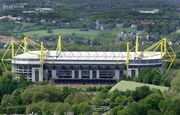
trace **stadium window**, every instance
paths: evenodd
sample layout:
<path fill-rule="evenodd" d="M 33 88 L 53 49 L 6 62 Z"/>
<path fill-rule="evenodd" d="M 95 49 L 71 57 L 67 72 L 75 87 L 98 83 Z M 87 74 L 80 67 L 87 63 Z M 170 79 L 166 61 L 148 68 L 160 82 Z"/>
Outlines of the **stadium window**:
<path fill-rule="evenodd" d="M 135 70 L 131 70 L 131 77 L 137 76 L 136 75 L 136 71 Z"/>
<path fill-rule="evenodd" d="M 97 73 L 96 70 L 93 70 L 93 78 L 96 78 L 97 77 Z"/>

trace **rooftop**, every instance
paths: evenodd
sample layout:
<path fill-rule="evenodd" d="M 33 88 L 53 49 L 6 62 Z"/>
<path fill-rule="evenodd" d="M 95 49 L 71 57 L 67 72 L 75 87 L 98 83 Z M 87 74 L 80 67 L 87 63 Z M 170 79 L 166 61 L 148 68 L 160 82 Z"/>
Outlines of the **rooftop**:
<path fill-rule="evenodd" d="M 115 61 L 122 60 L 126 60 L 127 53 L 125 52 L 103 52 L 85 51 L 81 51 L 77 52 L 71 51 L 63 51 L 59 53 L 55 51 L 45 51 L 45 54 L 44 59 L 47 60 L 107 60 L 112 61 L 110 60 Z M 130 52 L 130 60 L 138 59 L 145 60 L 157 59 L 161 59 L 161 52 L 144 52 L 142 55 L 142 52 L 134 53 L 136 52 Z M 18 55 L 13 58 L 17 59 L 39 59 L 40 57 L 40 51 L 29 51 L 29 52 L 21 54 Z"/>
<path fill-rule="evenodd" d="M 155 88 L 153 89 L 158 89 L 162 91 L 166 91 L 169 90 L 169 87 L 155 85 L 149 84 L 141 83 L 130 81 L 122 81 L 124 80 L 121 81 L 114 86 L 108 91 L 111 92 L 112 92 L 116 90 L 122 91 L 131 90 L 135 90 L 137 87 L 148 86 L 152 89 Z"/>

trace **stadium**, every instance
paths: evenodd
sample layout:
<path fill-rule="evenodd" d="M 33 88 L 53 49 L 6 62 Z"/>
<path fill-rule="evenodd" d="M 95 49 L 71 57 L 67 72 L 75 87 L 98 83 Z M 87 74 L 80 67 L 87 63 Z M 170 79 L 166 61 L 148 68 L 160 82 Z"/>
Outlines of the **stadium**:
<path fill-rule="evenodd" d="M 167 74 L 167 73 L 170 68 L 176 57 L 174 52 L 170 45 L 170 42 L 165 38 L 153 44 L 153 45 L 142 51 L 139 51 L 138 35 L 136 38 L 136 44 L 131 50 L 128 41 L 127 44 L 126 51 L 122 52 L 103 52 L 97 51 L 99 52 L 91 51 L 67 51 L 62 49 L 64 49 L 61 42 L 61 35 L 57 42 L 57 46 L 56 50 L 49 50 L 45 48 L 43 42 L 40 44 L 38 44 L 29 39 L 25 37 L 21 43 L 17 43 L 13 38 L 11 43 L 7 49 L 2 59 L 3 64 L 7 70 L 5 62 L 11 60 L 11 71 L 16 74 L 16 78 L 23 74 L 27 80 L 34 82 L 47 81 L 64 84 L 113 84 L 117 82 L 125 76 L 130 77 L 138 76 L 138 74 L 141 68 L 146 68 L 146 67 L 150 68 L 155 67 L 159 68 L 163 74 Z M 5 58 L 8 51 L 11 51 L 12 57 L 10 60 Z M 28 44 L 32 44 L 36 50 L 32 50 L 28 49 Z M 16 45 L 17 50 L 14 49 Z"/>

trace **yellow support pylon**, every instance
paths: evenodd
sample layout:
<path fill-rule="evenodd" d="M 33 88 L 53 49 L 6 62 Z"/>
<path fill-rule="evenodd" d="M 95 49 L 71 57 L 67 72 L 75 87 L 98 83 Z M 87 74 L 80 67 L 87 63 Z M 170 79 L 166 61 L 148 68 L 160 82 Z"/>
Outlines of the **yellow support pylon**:
<path fill-rule="evenodd" d="M 168 52 L 166 53 L 166 62 L 169 62 L 169 65 L 167 69 L 165 75 L 167 75 L 173 63 L 173 64 L 176 58 L 176 54 L 170 44 L 167 42 L 167 39 L 166 39 L 166 42 L 167 44 L 165 44 L 166 45 L 166 48 L 165 51 Z M 167 46 L 169 46 L 170 49 L 170 51 L 167 50 Z M 169 55 L 167 56 L 167 55 Z M 171 51 L 171 52 L 170 52 Z"/>
<path fill-rule="evenodd" d="M 24 48 L 24 53 L 28 52 L 27 51 L 27 39 L 25 35 L 23 42 L 24 44 L 23 50 Z"/>
<path fill-rule="evenodd" d="M 7 49 L 3 55 L 1 59 L 2 64 L 4 67 L 6 72 L 7 71 L 8 71 L 7 67 L 6 66 L 5 61 L 11 61 L 12 59 L 13 57 L 14 59 L 15 53 L 14 47 L 15 43 L 14 38 L 12 38 L 10 43 Z M 11 58 L 9 59 L 5 59 L 6 54 L 7 54 L 10 49 L 11 49 Z"/>
<path fill-rule="evenodd" d="M 2 64 L 7 72 L 8 70 L 6 66 L 5 61 L 13 61 L 11 60 L 15 57 L 14 56 L 21 52 L 22 53 L 27 53 L 25 52 L 30 51 L 28 48 L 27 44 L 28 45 L 29 42 L 33 47 L 34 45 L 34 47 L 38 52 L 40 47 L 40 50 L 41 48 L 40 55 L 39 54 L 35 54 L 39 56 L 40 56 L 40 65 L 42 66 L 44 62 L 44 51 L 48 51 L 43 45 L 43 44 L 42 42 L 40 46 L 38 43 L 37 43 L 26 37 L 25 37 L 20 44 L 15 41 L 14 38 L 12 38 L 10 43 L 7 48 L 1 59 Z M 7 59 L 6 56 L 6 55 L 10 50 L 11 52 L 11 57 Z M 17 48 L 16 53 L 15 50 L 15 45 Z M 27 41 L 28 39 L 28 43 Z"/>
<path fill-rule="evenodd" d="M 40 57 L 40 75 L 39 73 L 40 77 L 39 75 L 39 81 L 43 81 L 43 71 L 44 57 L 44 49 L 43 42 L 41 42 L 41 46 Z"/>
<path fill-rule="evenodd" d="M 163 56 L 163 41 L 161 41 L 160 45 L 161 49 L 160 47 L 161 53 L 161 59 Z"/>
<path fill-rule="evenodd" d="M 130 50 L 129 46 L 129 42 L 127 42 L 127 49 L 126 47 L 127 51 L 126 64 L 126 65 L 129 64 L 130 53 L 129 48 Z"/>
<path fill-rule="evenodd" d="M 135 49 L 135 53 L 138 53 L 139 45 L 139 37 L 137 32 L 136 36 L 136 40 Z"/>
<path fill-rule="evenodd" d="M 56 50 L 57 52 L 61 52 L 62 50 L 62 44 L 61 39 L 61 35 L 59 35 L 57 46 Z"/>
<path fill-rule="evenodd" d="M 40 64 L 43 64 L 44 52 L 43 54 L 44 50 L 43 42 L 41 42 L 41 46 L 40 57 Z"/>
<path fill-rule="evenodd" d="M 167 47 L 167 39 L 165 38 L 163 39 L 164 43 L 164 52 L 166 55 Z"/>
<path fill-rule="evenodd" d="M 15 55 L 13 54 L 15 54 L 14 51 L 14 41 L 15 43 L 14 38 L 12 38 L 11 43 L 11 54 L 13 59 Z"/>
<path fill-rule="evenodd" d="M 127 54 L 126 59 L 126 77 L 128 77 L 128 73 L 129 65 L 128 66 L 130 57 L 130 51 L 129 42 L 127 42 L 127 46 L 126 51 L 127 49 L 127 53 L 126 56 Z"/>
<path fill-rule="evenodd" d="M 170 69 L 176 58 L 176 55 L 169 43 L 171 43 L 167 41 L 167 38 L 163 38 L 163 39 L 155 43 L 149 47 L 145 49 L 142 53 L 148 52 L 149 51 L 154 52 L 158 50 L 159 52 L 160 50 L 161 55 L 160 53 L 162 61 L 162 62 L 169 63 L 169 64 L 166 71 L 165 75 L 167 75 Z"/>

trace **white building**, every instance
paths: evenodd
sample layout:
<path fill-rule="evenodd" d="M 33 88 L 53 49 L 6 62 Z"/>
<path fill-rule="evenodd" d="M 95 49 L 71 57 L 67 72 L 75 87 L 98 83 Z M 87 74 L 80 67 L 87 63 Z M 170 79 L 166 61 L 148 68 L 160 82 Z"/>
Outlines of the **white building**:
<path fill-rule="evenodd" d="M 54 12 L 54 9 L 50 8 L 35 8 L 35 11 L 43 13 L 50 13 Z"/>
<path fill-rule="evenodd" d="M 159 9 L 154 9 L 152 10 L 140 10 L 139 13 L 148 14 L 152 14 L 159 13 Z"/>

